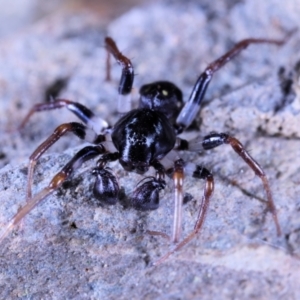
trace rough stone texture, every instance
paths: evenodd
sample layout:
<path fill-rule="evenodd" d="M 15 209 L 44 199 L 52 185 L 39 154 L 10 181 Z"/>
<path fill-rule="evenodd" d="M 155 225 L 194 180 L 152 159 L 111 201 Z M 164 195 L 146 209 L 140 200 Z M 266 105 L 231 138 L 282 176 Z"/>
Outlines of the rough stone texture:
<path fill-rule="evenodd" d="M 160 266 L 150 267 L 152 263 L 168 251 L 170 244 L 163 237 L 149 235 L 146 230 L 156 230 L 170 234 L 172 222 L 172 181 L 161 195 L 161 205 L 158 210 L 150 213 L 136 211 L 125 207 L 123 202 L 112 207 L 99 207 L 93 199 L 91 189 L 93 184 L 90 173 L 93 163 L 89 163 L 59 190 L 40 205 L 26 217 L 22 231 L 15 231 L 2 243 L 0 253 L 0 299 L 253 299 L 298 299 L 300 295 L 298 282 L 300 274 L 299 168 L 299 154 L 299 73 L 294 69 L 299 59 L 300 40 L 298 31 L 284 47 L 265 45 L 252 46 L 217 74 L 210 86 L 200 117 L 202 134 L 214 131 L 230 132 L 242 141 L 264 168 L 270 180 L 283 234 L 277 238 L 271 215 L 266 212 L 265 197 L 261 182 L 228 145 L 206 153 L 181 155 L 187 160 L 207 166 L 215 176 L 216 186 L 205 224 L 199 236 Z M 96 14 L 62 11 L 42 20 L 25 31 L 2 41 L 0 45 L 0 124 L 1 128 L 0 223 L 4 225 L 25 202 L 26 170 L 29 156 L 39 143 L 52 132 L 56 125 L 76 119 L 64 110 L 37 114 L 21 133 L 8 134 L 5 130 L 14 128 L 34 103 L 45 101 L 45 91 L 59 79 L 67 80 L 59 96 L 81 102 L 111 122 L 115 122 L 115 103 L 120 68 L 113 63 L 113 83 L 104 82 L 106 53 L 103 48 L 103 36 L 108 33 L 117 41 L 121 50 L 133 60 L 137 74 L 133 94 L 137 97 L 138 87 L 153 80 L 164 79 L 172 81 L 179 85 L 187 98 L 198 75 L 208 63 L 220 56 L 238 40 L 251 36 L 274 38 L 283 37 L 287 31 L 298 26 L 300 10 L 296 0 L 284 2 L 273 0 L 266 3 L 230 1 L 225 4 L 221 1 L 200 5 L 192 1 L 181 3 L 177 1 L 135 8 L 114 21 L 106 28 Z M 41 158 L 36 168 L 33 191 L 37 192 L 46 186 L 52 176 L 83 146 L 71 135 L 62 139 Z M 184 206 L 184 236 L 193 229 L 204 183 L 187 177 L 184 188 L 195 198 Z M 115 162 L 112 166 L 128 195 L 141 177 L 135 174 L 128 174 Z M 292 80 L 292 88 L 281 88 Z M 286 69 L 279 78 L 278 73 L 281 67 Z"/>

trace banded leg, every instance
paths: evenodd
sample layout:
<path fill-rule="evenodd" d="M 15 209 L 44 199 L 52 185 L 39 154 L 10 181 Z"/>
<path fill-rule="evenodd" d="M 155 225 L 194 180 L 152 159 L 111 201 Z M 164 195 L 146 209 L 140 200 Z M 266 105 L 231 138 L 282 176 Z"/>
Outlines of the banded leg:
<path fill-rule="evenodd" d="M 98 134 L 103 133 L 106 128 L 108 128 L 108 125 L 106 121 L 94 115 L 94 113 L 83 105 L 82 104 L 65 99 L 57 99 L 49 103 L 39 103 L 33 106 L 17 129 L 19 130 L 23 129 L 26 124 L 34 113 L 38 112 L 51 110 L 65 107 L 72 112 L 83 122 L 90 128 L 94 130 Z"/>
<path fill-rule="evenodd" d="M 69 132 L 73 133 L 81 139 L 84 139 L 90 142 L 101 142 L 106 140 L 104 135 L 97 135 L 90 129 L 79 123 L 72 122 L 70 123 L 66 123 L 58 126 L 50 136 L 33 152 L 29 159 L 28 175 L 27 184 L 27 191 L 26 195 L 27 199 L 31 199 L 31 189 L 33 178 L 33 174 L 35 166 L 39 158 L 56 142 L 64 135 Z"/>
<path fill-rule="evenodd" d="M 131 92 L 133 84 L 134 76 L 134 70 L 131 61 L 120 52 L 116 44 L 112 38 L 106 36 L 105 41 L 105 45 L 108 55 L 113 55 L 116 60 L 122 67 L 122 72 L 121 76 L 118 90 L 119 94 L 118 105 L 118 113 L 125 113 L 131 110 Z M 107 65 L 107 79 L 111 78 L 110 77 L 109 68 Z M 106 62 L 109 63 L 109 56 Z"/>
<path fill-rule="evenodd" d="M 183 108 L 178 116 L 176 121 L 177 125 L 182 131 L 190 125 L 193 121 L 200 110 L 201 103 L 205 95 L 208 86 L 215 72 L 222 68 L 225 64 L 238 55 L 241 51 L 247 47 L 252 44 L 274 44 L 279 46 L 284 44 L 288 39 L 295 31 L 288 33 L 285 38 L 280 40 L 272 39 L 261 39 L 251 38 L 243 40 L 236 44 L 232 49 L 216 60 L 210 64 L 205 70 L 199 77 L 196 82 L 192 90 L 190 97 L 188 101 Z"/>
<path fill-rule="evenodd" d="M 183 176 L 182 175 L 182 171 L 186 175 L 190 175 L 195 178 L 204 179 L 206 183 L 205 184 L 204 192 L 202 198 L 198 215 L 194 228 L 194 230 L 171 250 L 158 260 L 155 264 L 156 266 L 166 260 L 172 254 L 179 250 L 196 237 L 202 227 L 208 210 L 210 199 L 213 193 L 214 187 L 214 180 L 212 174 L 205 168 L 201 166 L 190 163 L 184 165 L 182 160 L 178 160 L 175 164 L 174 168 L 172 170 L 168 170 L 168 172 L 174 172 L 173 174 L 174 182 L 179 182 Z M 180 188 L 178 192 L 182 192 L 182 186 L 183 185 L 179 184 Z M 181 228 L 181 222 L 179 226 L 179 223 L 176 228 Z M 175 184 L 175 190 L 177 189 Z"/>
<path fill-rule="evenodd" d="M 212 133 L 202 138 L 197 138 L 189 142 L 185 140 L 177 139 L 176 148 L 178 150 L 188 150 L 197 152 L 203 150 L 208 150 L 219 146 L 225 144 L 229 144 L 232 148 L 247 164 L 262 181 L 267 198 L 268 206 L 269 209 L 272 214 L 274 222 L 276 227 L 277 235 L 280 236 L 281 234 L 281 229 L 278 220 L 276 208 L 273 199 L 269 182 L 265 173 L 259 164 L 246 150 L 244 146 L 235 138 L 225 133 Z"/>
<path fill-rule="evenodd" d="M 0 236 L 0 244 L 6 236 L 16 227 L 23 218 L 33 210 L 35 206 L 51 194 L 61 186 L 65 180 L 67 180 L 84 162 L 104 153 L 107 150 L 101 145 L 97 146 L 89 146 L 84 148 L 77 153 L 52 179 L 48 186 L 35 195 L 33 198 L 29 199 L 25 205 L 24 205 L 1 231 Z"/>

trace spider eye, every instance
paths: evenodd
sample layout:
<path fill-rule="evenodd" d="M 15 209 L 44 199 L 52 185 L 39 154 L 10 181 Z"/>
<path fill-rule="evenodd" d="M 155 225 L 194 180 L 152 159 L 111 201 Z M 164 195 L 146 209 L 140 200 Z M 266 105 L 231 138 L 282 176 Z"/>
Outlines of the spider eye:
<path fill-rule="evenodd" d="M 144 165 L 138 164 L 136 167 L 136 168 L 137 173 L 144 174 L 147 170 L 148 172 L 149 167 L 148 166 L 143 164 Z"/>
<path fill-rule="evenodd" d="M 125 170 L 130 172 L 131 171 L 134 169 L 132 163 L 125 161 L 122 159 L 118 160 L 120 161 L 120 163 L 124 169 Z"/>

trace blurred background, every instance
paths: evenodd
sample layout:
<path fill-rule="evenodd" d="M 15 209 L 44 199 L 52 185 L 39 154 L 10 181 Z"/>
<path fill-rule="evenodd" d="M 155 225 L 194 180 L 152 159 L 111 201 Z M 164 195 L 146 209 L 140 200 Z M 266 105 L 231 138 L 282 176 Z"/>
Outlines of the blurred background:
<path fill-rule="evenodd" d="M 127 0 L 123 1 L 117 0 L 106 1 L 100 0 L 54 0 L 50 1 L 28 0 L 18 0 L 10 1 L 0 0 L 0 18 L 1 22 L 0 29 L 0 39 L 11 34 L 15 31 L 21 30 L 25 27 L 33 23 L 50 14 L 60 10 L 68 11 L 85 10 L 90 10 L 100 15 L 103 22 L 107 22 L 112 19 L 123 13 L 127 10 L 134 6 L 145 2 L 149 3 L 149 1 L 141 0 Z M 157 0 L 151 0 L 151 2 L 155 2 Z"/>
<path fill-rule="evenodd" d="M 173 210 L 173 183 L 170 179 L 163 194 L 160 209 L 151 213 L 129 209 L 121 202 L 115 206 L 101 207 L 93 200 L 92 192 L 94 180 L 89 173 L 96 163 L 87 164 L 86 172 L 81 169 L 64 187 L 49 197 L 25 219 L 24 232 L 15 232 L 0 247 L 0 299 L 256 299 L 299 299 L 300 255 L 300 165 L 299 128 L 300 106 L 300 78 L 297 67 L 300 63 L 300 39 L 299 30 L 281 48 L 273 45 L 253 45 L 214 75 L 198 120 L 202 135 L 213 131 L 230 133 L 241 141 L 262 166 L 269 178 L 283 233 L 281 238 L 277 237 L 271 215 L 266 212 L 265 195 L 261 182 L 247 165 L 228 147 L 201 153 L 182 153 L 186 161 L 205 166 L 215 175 L 216 187 L 202 232 L 197 238 L 162 265 L 154 269 L 149 266 L 169 250 L 170 242 L 159 236 L 152 236 L 148 230 L 171 234 Z M 118 117 L 115 109 L 120 68 L 116 62 L 112 62 L 112 82 L 105 81 L 106 53 L 103 42 L 106 35 L 113 37 L 123 53 L 133 61 L 136 76 L 132 93 L 133 100 L 137 100 L 139 87 L 154 80 L 169 80 L 180 86 L 187 100 L 197 77 L 207 65 L 230 49 L 237 41 L 251 37 L 282 39 L 290 30 L 299 27 L 300 0 L 279 1 L 212 0 L 118 0 L 55 0 L 49 1 L 27 0 L 0 1 L 0 227 L 5 224 L 25 202 L 28 159 L 37 146 L 60 124 L 79 120 L 65 109 L 36 114 L 21 132 L 14 131 L 34 103 L 47 102 L 56 97 L 78 101 L 113 125 Z M 36 167 L 33 186 L 33 194 L 41 190 L 84 144 L 71 135 L 63 138 L 41 157 Z M 194 197 L 184 208 L 184 237 L 194 228 L 204 183 L 186 176 L 185 191 Z M 137 174 L 124 172 L 119 163 L 112 163 L 111 166 L 127 196 L 142 178 Z"/>

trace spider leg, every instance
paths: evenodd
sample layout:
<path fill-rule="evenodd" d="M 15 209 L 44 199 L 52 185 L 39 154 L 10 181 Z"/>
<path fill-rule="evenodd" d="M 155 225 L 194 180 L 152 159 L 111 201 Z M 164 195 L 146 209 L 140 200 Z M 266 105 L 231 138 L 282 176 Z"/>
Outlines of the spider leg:
<path fill-rule="evenodd" d="M 232 148 L 247 164 L 261 180 L 263 184 L 266 193 L 268 205 L 269 210 L 272 214 L 274 222 L 276 227 L 277 235 L 280 236 L 281 234 L 281 229 L 278 220 L 276 208 L 273 199 L 269 182 L 265 173 L 262 168 L 259 164 L 246 150 L 244 146 L 235 138 L 225 133 L 212 133 L 201 138 L 197 138 L 191 141 L 177 139 L 177 150 L 184 150 L 195 151 L 208 150 L 219 146 L 225 144 L 229 144 Z"/>
<path fill-rule="evenodd" d="M 98 134 L 102 133 L 108 126 L 106 121 L 94 115 L 94 113 L 82 104 L 65 99 L 57 99 L 48 103 L 39 103 L 33 106 L 32 108 L 25 117 L 20 125 L 19 124 L 18 130 L 23 129 L 26 124 L 34 113 L 44 111 L 62 108 L 65 107 L 72 112 L 83 122 L 90 128 L 94 130 Z"/>
<path fill-rule="evenodd" d="M 157 177 L 163 179 L 166 172 L 166 168 L 173 160 L 172 167 L 167 170 L 168 175 L 173 176 L 174 190 L 174 211 L 173 228 L 171 240 L 176 244 L 179 240 L 181 235 L 182 229 L 182 215 L 183 193 L 184 166 L 184 161 L 178 157 L 178 155 L 175 151 L 171 151 L 160 161 L 154 161 L 152 165 L 157 171 Z M 146 186 L 146 183 L 143 185 Z"/>
<path fill-rule="evenodd" d="M 134 70 L 131 61 L 120 52 L 114 40 L 109 37 L 105 37 L 105 47 L 108 53 L 107 66 L 107 79 L 110 79 L 109 64 L 109 58 L 110 54 L 113 55 L 116 60 L 122 67 L 122 72 L 121 76 L 118 90 L 119 94 L 118 105 L 118 112 L 123 114 L 131 110 L 131 92 L 133 84 L 134 76 Z"/>
<path fill-rule="evenodd" d="M 182 159 L 178 159 L 180 160 L 175 161 L 174 166 L 173 180 L 174 184 L 174 218 L 173 225 L 172 242 L 177 243 L 179 240 L 181 235 L 182 229 L 182 214 L 183 194 L 183 190 L 184 168 L 184 163 Z"/>
<path fill-rule="evenodd" d="M 274 44 L 279 46 L 284 44 L 288 39 L 295 31 L 291 31 L 284 39 L 279 40 L 275 39 L 263 39 L 253 38 L 245 39 L 236 44 L 232 49 L 216 60 L 211 63 L 198 78 L 193 88 L 189 99 L 184 106 L 181 111 L 177 118 L 176 123 L 181 131 L 188 127 L 192 123 L 196 116 L 200 112 L 201 103 L 204 97 L 208 86 L 215 72 L 222 68 L 225 64 L 238 55 L 241 51 L 247 47 L 252 44 Z"/>
<path fill-rule="evenodd" d="M 31 188 L 33 179 L 33 175 L 34 169 L 38 159 L 56 142 L 64 135 L 69 132 L 71 132 L 80 138 L 88 141 L 93 143 L 97 143 L 104 142 L 107 138 L 103 135 L 96 135 L 93 131 L 82 124 L 75 122 L 67 123 L 61 125 L 57 127 L 51 135 L 41 144 L 37 148 L 32 154 L 29 159 L 28 175 L 27 184 L 27 191 L 26 198 L 29 199 L 31 198 Z"/>
<path fill-rule="evenodd" d="M 197 165 L 190 163 L 186 164 L 181 160 L 176 161 L 173 169 L 167 172 L 174 172 L 173 177 L 175 185 L 175 198 L 176 198 L 176 193 L 182 193 L 182 185 L 180 182 L 183 177 L 183 171 L 186 175 L 190 175 L 195 178 L 203 179 L 206 181 L 203 195 L 198 215 L 194 229 L 190 234 L 179 243 L 171 250 L 153 264 L 157 265 L 163 262 L 171 255 L 179 250 L 191 241 L 198 233 L 202 227 L 205 219 L 211 197 L 213 193 L 214 187 L 214 180 L 212 175 L 207 169 L 202 166 Z M 179 224 L 174 225 L 174 228 L 177 231 L 181 231 L 181 219 Z M 179 239 L 179 236 L 177 237 L 177 232 L 173 233 L 173 240 L 175 236 Z M 174 219 L 174 224 L 176 223 L 176 216 Z M 182 212 L 182 207 L 178 207 Z M 176 192 L 177 188 L 179 192 Z M 177 182 L 178 188 L 176 185 Z"/>
<path fill-rule="evenodd" d="M 75 170 L 81 167 L 84 162 L 104 153 L 107 150 L 101 145 L 96 146 L 88 146 L 79 151 L 75 155 L 52 179 L 48 186 L 35 195 L 33 198 L 29 199 L 25 205 L 21 208 L 9 222 L 0 232 L 0 243 L 4 240 L 7 235 L 15 228 L 22 219 L 34 209 L 34 207 L 60 187 L 66 179 L 67 179 L 73 174 Z"/>

